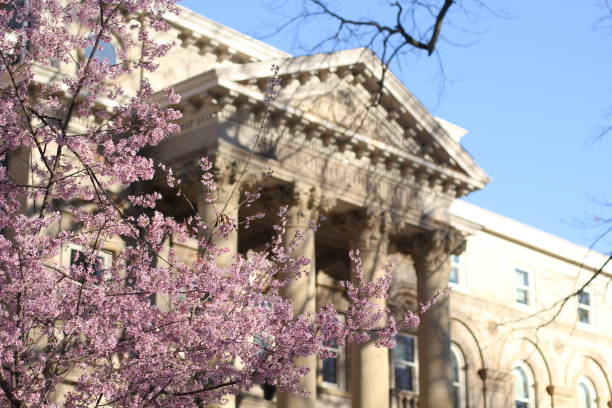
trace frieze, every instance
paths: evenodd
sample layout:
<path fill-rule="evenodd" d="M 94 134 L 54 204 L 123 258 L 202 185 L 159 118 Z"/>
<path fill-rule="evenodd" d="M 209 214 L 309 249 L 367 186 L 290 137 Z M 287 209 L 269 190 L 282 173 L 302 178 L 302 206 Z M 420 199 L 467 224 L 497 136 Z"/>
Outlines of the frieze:
<path fill-rule="evenodd" d="M 299 132 L 295 133 L 286 127 L 266 130 L 260 137 L 256 156 L 277 160 L 286 170 L 302 175 L 305 180 L 310 180 L 325 190 L 333 191 L 360 205 L 374 199 L 384 201 L 388 207 L 401 211 L 411 209 L 427 210 L 436 203 L 435 207 L 444 207 L 450 204 L 454 198 L 454 190 L 450 188 L 443 189 L 433 173 L 424 171 L 418 166 L 397 165 L 391 166 L 384 159 L 373 163 L 369 157 L 357 158 L 353 151 L 341 151 L 332 146 L 326 146 L 316 137 L 308 139 L 306 134 Z M 257 116 L 244 109 L 234 110 L 222 109 L 216 112 L 207 112 L 187 117 L 179 122 L 183 131 L 193 130 L 215 120 L 226 130 L 218 133 L 218 137 L 249 151 L 253 146 L 254 137 L 259 127 Z"/>

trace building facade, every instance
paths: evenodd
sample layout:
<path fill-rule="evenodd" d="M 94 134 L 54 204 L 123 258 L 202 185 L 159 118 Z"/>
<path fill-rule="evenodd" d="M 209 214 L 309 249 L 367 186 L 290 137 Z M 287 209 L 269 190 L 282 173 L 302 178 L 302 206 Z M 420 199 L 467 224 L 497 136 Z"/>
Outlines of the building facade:
<path fill-rule="evenodd" d="M 306 228 L 320 213 L 327 217 L 317 232 L 309 234 L 298 252 L 314 260 L 311 275 L 287 288 L 285 295 L 293 300 L 296 312 L 313 311 L 327 298 L 340 306 L 346 301 L 336 282 L 350 277 L 347 250 L 359 248 L 370 280 L 380 275 L 382 263 L 392 259 L 395 269 L 390 308 L 427 301 L 440 289 L 451 284 L 451 294 L 427 313 L 417 331 L 398 336 L 398 345 L 393 352 L 368 345 L 335 348 L 338 358 L 319 361 L 313 357 L 302 361 L 311 371 L 302 384 L 311 394 L 311 398 L 269 393 L 257 388 L 228 402 L 227 406 L 332 407 L 612 407 L 612 294 L 607 285 L 611 270 L 605 270 L 578 296 L 571 297 L 562 305 L 555 303 L 587 281 L 605 261 L 605 257 L 456 199 L 485 186 L 489 179 L 459 143 L 465 130 L 431 115 L 394 75 L 387 73 L 379 104 L 370 104 L 378 95 L 379 60 L 366 49 L 293 57 L 190 12 L 171 20 L 178 45 L 167 58 L 182 64 L 163 63 L 151 81 L 161 89 L 172 84 L 182 97 L 182 133 L 158 146 L 150 155 L 174 167 L 186 179 L 195 171 L 194 161 L 204 153 L 214 159 L 220 188 L 217 200 L 224 203 L 237 182 L 243 191 L 258 183 L 264 186 L 260 208 L 240 209 L 237 196 L 227 207 L 230 216 L 242 219 L 260 210 L 272 211 L 279 205 L 289 205 L 288 235 Z M 266 218 L 250 229 L 240 231 L 216 243 L 241 253 L 261 246 L 270 235 L 271 219 Z M 265 112 L 272 65 L 279 66 L 280 91 L 270 104 L 266 131 L 256 136 Z M 210 204 L 198 199 L 197 191 L 193 193 L 200 215 L 214 217 Z M 248 177 L 237 176 L 248 159 Z M 260 174 L 271 169 L 272 176 L 261 180 Z"/>
<path fill-rule="evenodd" d="M 457 199 L 484 187 L 490 179 L 460 144 L 464 129 L 432 116 L 392 73 L 386 73 L 383 90 L 379 90 L 380 62 L 367 48 L 294 57 L 185 9 L 180 17 L 168 17 L 173 29 L 160 35 L 178 44 L 148 78 L 159 92 L 171 85 L 181 96 L 181 133 L 164 141 L 146 154 L 171 167 L 187 185 L 197 212 L 212 224 L 217 214 L 198 186 L 198 160 L 205 154 L 213 160 L 218 187 L 215 203 L 223 203 L 225 215 L 242 220 L 264 210 L 268 216 L 223 238 L 212 237 L 218 246 L 230 249 L 218 262 L 230 262 L 232 253 L 260 249 L 271 237 L 277 207 L 288 204 L 287 237 L 306 230 L 305 240 L 296 252 L 313 260 L 311 274 L 291 284 L 283 294 L 294 301 L 295 312 L 314 312 L 323 301 L 330 300 L 341 308 L 347 301 L 337 281 L 350 278 L 349 249 L 360 249 L 367 280 L 381 276 L 386 261 L 394 262 L 392 292 L 388 304 L 391 310 L 426 302 L 449 284 L 453 289 L 424 315 L 417 330 L 398 335 L 396 349 L 388 350 L 368 344 L 341 348 L 329 345 L 338 357 L 321 361 L 312 356 L 300 362 L 311 370 L 301 383 L 312 397 L 278 393 L 261 386 L 227 400 L 227 407 L 358 407 L 362 408 L 451 407 L 612 407 L 612 291 L 609 287 L 611 268 L 605 269 L 584 291 L 560 304 L 555 303 L 587 281 L 605 261 L 605 257 Z M 235 188 L 243 194 L 258 185 L 263 198 L 248 208 L 240 207 L 241 195 L 230 194 Z M 177 244 L 170 238 L 166 244 L 187 261 L 197 253 L 197 245 Z M 166 212 L 181 217 L 194 211 L 179 202 L 167 202 Z M 270 101 L 269 82 L 280 77 L 280 92 Z M 326 216 L 316 234 L 307 228 L 322 215 Z M 165 299 L 156 299 L 161 308 Z"/>

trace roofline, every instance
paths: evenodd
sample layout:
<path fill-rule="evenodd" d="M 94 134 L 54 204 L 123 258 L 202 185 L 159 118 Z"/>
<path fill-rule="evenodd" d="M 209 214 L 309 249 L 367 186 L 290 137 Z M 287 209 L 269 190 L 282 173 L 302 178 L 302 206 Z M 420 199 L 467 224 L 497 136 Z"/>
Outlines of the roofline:
<path fill-rule="evenodd" d="M 456 200 L 451 206 L 451 215 L 456 219 L 467 221 L 475 225 L 479 225 L 481 231 L 521 245 L 547 255 L 584 268 L 593 272 L 598 270 L 606 261 L 608 256 L 586 247 L 582 246 L 518 221 L 467 202 L 462 200 Z M 612 265 L 608 265 L 603 271 L 603 275 L 612 276 Z"/>
<path fill-rule="evenodd" d="M 219 70 L 212 69 L 173 85 L 174 90 L 185 100 L 215 87 L 219 87 L 236 94 L 246 96 L 261 103 L 265 103 L 266 97 L 263 93 L 253 90 L 230 79 L 226 79 L 223 75 L 219 75 Z M 453 177 L 462 182 L 468 184 L 473 181 L 468 176 L 431 163 L 413 154 L 401 150 L 396 147 L 377 140 L 357 132 L 350 133 L 355 141 L 363 143 L 385 152 L 405 159 L 450 177 Z M 315 124 L 329 131 L 342 134 L 346 133 L 346 129 L 341 126 L 295 107 L 284 105 L 273 101 L 270 106 L 291 116 L 300 117 L 310 123 Z"/>
<path fill-rule="evenodd" d="M 230 67 L 218 69 L 220 75 L 226 75 L 234 81 L 241 81 L 250 79 L 256 76 L 262 77 L 270 76 L 270 67 L 272 63 L 280 66 L 279 75 L 284 75 L 305 70 L 311 70 L 324 69 L 331 66 L 349 66 L 361 63 L 375 77 L 380 76 L 375 72 L 380 69 L 382 63 L 371 50 L 365 47 L 289 58 L 285 57 L 274 61 L 256 62 L 235 67 Z M 385 87 L 401 105 L 408 108 L 418 121 L 459 163 L 460 167 L 466 169 L 471 180 L 479 189 L 483 188 L 491 179 L 471 156 L 441 125 L 438 121 L 389 69 L 385 74 Z"/>
<path fill-rule="evenodd" d="M 266 60 L 292 57 L 290 54 L 238 31 L 221 24 L 199 14 L 183 6 L 178 5 L 181 11 L 179 16 L 169 13 L 164 17 L 169 23 L 176 27 L 180 27 L 200 34 L 205 37 L 217 40 L 228 47 L 261 61 Z"/>

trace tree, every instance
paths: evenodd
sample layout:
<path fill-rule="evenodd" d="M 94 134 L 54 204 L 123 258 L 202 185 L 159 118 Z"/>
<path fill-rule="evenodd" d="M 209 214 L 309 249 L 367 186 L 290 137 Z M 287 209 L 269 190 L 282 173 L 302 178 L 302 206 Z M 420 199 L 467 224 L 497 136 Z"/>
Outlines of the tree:
<path fill-rule="evenodd" d="M 132 96 L 118 83 L 131 80 L 141 71 L 155 71 L 157 58 L 165 54 L 172 45 L 156 42 L 154 32 L 168 29 L 163 13 L 179 13 L 174 0 L 76 0 L 0 1 L 0 160 L 0 343 L 0 404 L 13 407 L 46 406 L 91 407 L 110 406 L 201 406 L 259 383 L 271 385 L 282 390 L 300 392 L 298 383 L 305 370 L 294 363 L 296 356 L 327 355 L 323 344 L 367 341 L 374 337 L 379 346 L 390 346 L 397 329 L 416 326 L 428 303 L 397 321 L 371 299 L 386 298 L 391 274 L 375 282 L 363 282 L 358 253 L 351 253 L 356 282 L 343 282 L 350 304 L 341 323 L 332 304 L 324 305 L 315 316 L 293 314 L 291 303 L 279 296 L 279 289 L 297 277 L 310 260 L 292 256 L 291 249 L 301 241 L 299 233 L 288 248 L 281 246 L 286 208 L 279 209 L 280 222 L 275 228 L 275 236 L 264 251 L 235 256 L 230 266 L 219 266 L 215 258 L 224 251 L 213 245 L 209 237 L 236 229 L 237 221 L 220 215 L 212 226 L 195 215 L 183 221 L 164 214 L 158 207 L 165 197 L 159 193 L 138 193 L 138 183 L 162 177 L 171 191 L 181 196 L 181 184 L 168 169 L 143 155 L 143 149 L 180 130 L 173 122 L 181 113 L 166 106 L 178 103 L 180 97 L 168 89 L 163 104 L 145 79 Z M 179 240 L 198 240 L 200 251 L 194 263 L 183 263 L 172 250 L 162 253 L 164 238 L 171 234 Z M 216 189 L 210 161 L 201 158 L 201 186 L 209 195 Z M 114 36 L 122 45 L 118 64 L 104 51 Z M 150 301 L 158 293 L 172 301 L 172 307 L 164 310 Z M 115 248 L 112 263 L 104 250 L 111 242 L 124 242 Z M 59 253 L 70 247 L 69 265 L 58 262 Z M 272 79 L 269 94 L 270 99 L 278 83 Z"/>
<path fill-rule="evenodd" d="M 302 0 L 300 11 L 293 12 L 292 2 L 278 0 L 271 3 L 273 9 L 283 14 L 281 24 L 277 26 L 274 34 L 291 30 L 298 33 L 308 30 L 310 24 L 316 24 L 317 29 L 312 37 L 296 36 L 297 45 L 309 52 L 317 52 L 335 50 L 339 48 L 367 47 L 376 53 L 381 62 L 381 73 L 379 83 L 380 92 L 382 92 L 386 71 L 394 64 L 400 65 L 401 57 L 411 52 L 422 53 L 428 56 L 438 56 L 438 46 L 442 40 L 456 45 L 472 43 L 474 35 L 480 34 L 473 23 L 480 18 L 481 11 L 504 16 L 503 12 L 491 10 L 482 0 L 390 0 L 371 5 L 367 8 L 363 6 L 342 7 L 341 3 L 327 0 Z M 284 12 L 285 8 L 291 10 L 288 15 Z"/>

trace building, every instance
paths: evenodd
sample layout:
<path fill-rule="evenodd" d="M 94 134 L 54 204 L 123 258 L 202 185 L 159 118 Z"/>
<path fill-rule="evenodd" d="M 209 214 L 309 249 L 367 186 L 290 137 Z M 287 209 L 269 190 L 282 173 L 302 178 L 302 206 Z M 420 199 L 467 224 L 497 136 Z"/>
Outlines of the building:
<path fill-rule="evenodd" d="M 214 161 L 219 188 L 216 201 L 227 204 L 226 215 L 241 220 L 263 209 L 289 204 L 288 237 L 296 230 L 306 231 L 310 222 L 323 212 L 327 218 L 316 233 L 309 232 L 298 252 L 314 260 L 311 275 L 292 284 L 284 294 L 293 300 L 297 311 L 313 311 L 324 298 L 341 306 L 345 300 L 335 281 L 350 278 L 347 251 L 359 248 L 369 280 L 380 275 L 383 262 L 391 258 L 395 267 L 390 308 L 427 301 L 450 283 L 454 290 L 426 313 L 417 331 L 398 335 L 398 346 L 392 351 L 365 344 L 344 350 L 333 347 L 339 357 L 319 362 L 314 356 L 301 362 L 312 370 L 302 382 L 313 398 L 271 393 L 257 387 L 228 401 L 227 407 L 423 407 L 612 407 L 612 294 L 608 284 L 612 273 L 609 267 L 579 296 L 571 297 L 549 325 L 555 309 L 529 317 L 579 287 L 604 263 L 605 257 L 487 211 L 457 200 L 485 186 L 490 179 L 460 144 L 464 129 L 432 116 L 393 74 L 387 73 L 379 104 L 370 105 L 378 95 L 379 60 L 365 48 L 296 58 L 187 10 L 179 17 L 169 17 L 173 30 L 163 34 L 178 44 L 149 78 L 158 91 L 172 85 L 182 97 L 182 133 L 164 141 L 147 154 L 172 167 L 183 180 L 198 179 L 198 159 L 205 154 Z M 235 253 L 256 249 L 268 240 L 273 219 L 266 218 L 215 242 Z M 238 207 L 240 196 L 228 194 L 235 188 L 245 192 L 254 184 L 262 186 L 263 199 L 251 208 Z M 200 214 L 211 221 L 215 214 L 194 183 L 190 192 Z M 267 90 L 276 65 L 282 89 L 268 106 Z M 181 217 L 193 209 L 168 201 L 166 211 Z M 197 251 L 197 246 L 177 245 L 174 249 L 187 260 Z M 266 132 L 257 133 L 267 111 Z M 248 161 L 247 176 L 239 176 Z M 271 168 L 272 176 L 262 177 Z"/>
<path fill-rule="evenodd" d="M 605 261 L 605 257 L 504 217 L 456 200 L 488 183 L 488 177 L 459 144 L 466 130 L 431 115 L 398 79 L 388 72 L 380 105 L 367 108 L 377 91 L 378 60 L 366 49 L 293 57 L 186 10 L 183 15 L 172 20 L 178 46 L 168 58 L 184 61 L 180 64 L 164 64 L 152 80 L 160 89 L 172 84 L 183 97 L 182 134 L 163 143 L 151 154 L 188 176 L 194 169 L 193 160 L 205 152 L 216 161 L 221 188 L 218 201 L 236 184 L 238 167 L 247 159 L 265 109 L 267 84 L 272 76 L 271 65 L 278 65 L 282 89 L 271 104 L 268 130 L 262 134 L 249 165 L 249 183 L 269 167 L 274 175 L 265 181 L 264 206 L 289 204 L 290 229 L 304 229 L 316 214 L 325 212 L 328 220 L 299 250 L 314 260 L 315 275 L 292 285 L 286 293 L 301 311 L 314 310 L 317 303 L 330 298 L 340 306 L 344 300 L 334 281 L 348 278 L 347 249 L 359 248 L 372 278 L 378 274 L 382 259 L 392 258 L 397 265 L 390 306 L 424 301 L 450 282 L 453 293 L 427 314 L 417 332 L 402 334 L 393 353 L 367 345 L 338 351 L 338 359 L 302 361 L 312 370 L 302 383 L 313 395 L 312 400 L 284 394 L 275 395 L 276 403 L 263 400 L 263 390 L 256 389 L 227 403 L 240 407 L 272 406 L 287 407 L 491 407 L 612 407 L 612 293 L 608 287 L 609 267 L 579 296 L 570 297 L 557 316 L 546 309 L 589 279 Z M 217 243 L 239 252 L 259 247 L 270 234 L 265 220 L 250 228 Z M 235 202 L 229 205 L 238 219 L 250 215 Z M 207 204 L 200 201 L 199 213 L 212 216 Z"/>

